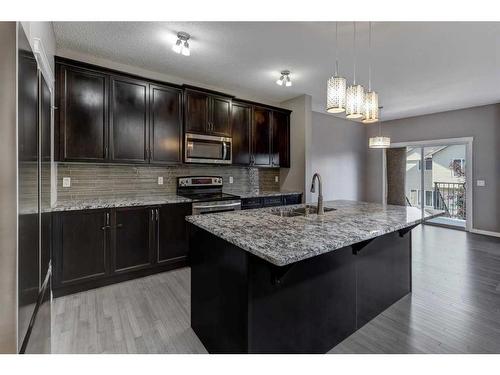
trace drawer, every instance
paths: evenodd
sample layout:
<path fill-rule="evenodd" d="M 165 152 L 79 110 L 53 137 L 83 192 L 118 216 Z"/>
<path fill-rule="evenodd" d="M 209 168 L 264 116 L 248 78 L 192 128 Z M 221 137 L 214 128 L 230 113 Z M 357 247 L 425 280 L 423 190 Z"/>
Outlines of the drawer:
<path fill-rule="evenodd" d="M 266 207 L 279 206 L 283 204 L 282 201 L 282 197 L 280 196 L 274 196 L 270 197 L 264 197 L 263 200 L 263 206 Z"/>

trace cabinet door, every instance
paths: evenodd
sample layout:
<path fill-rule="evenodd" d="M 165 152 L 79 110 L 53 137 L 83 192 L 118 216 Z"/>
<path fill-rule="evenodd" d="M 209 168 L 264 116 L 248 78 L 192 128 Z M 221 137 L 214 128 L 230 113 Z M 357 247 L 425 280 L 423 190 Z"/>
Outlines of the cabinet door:
<path fill-rule="evenodd" d="M 273 166 L 278 166 L 288 168 L 290 167 L 290 135 L 289 116 L 287 113 L 278 111 L 273 111 L 272 132 L 272 159 L 271 161 Z"/>
<path fill-rule="evenodd" d="M 148 161 L 149 141 L 148 128 L 148 83 L 127 78 L 117 77 L 112 77 L 111 82 L 111 103 L 110 132 L 111 158 L 113 161 L 146 163 Z"/>
<path fill-rule="evenodd" d="M 253 165 L 258 166 L 271 166 L 271 117 L 272 111 L 268 109 L 260 107 L 254 107 L 253 117 L 252 140 Z"/>
<path fill-rule="evenodd" d="M 59 83 L 58 87 L 59 107 L 60 156 L 62 160 L 71 161 L 102 161 L 107 158 L 108 97 L 108 79 L 106 75 L 83 69 L 61 65 L 59 69 Z"/>
<path fill-rule="evenodd" d="M 158 210 L 157 223 L 158 227 L 157 232 L 157 261 L 160 263 L 176 259 L 187 256 L 188 252 L 188 243 L 187 224 L 185 220 L 186 216 L 191 215 L 191 203 L 180 203 L 178 204 L 171 204 L 165 205 L 157 209 Z"/>
<path fill-rule="evenodd" d="M 226 98 L 222 97 L 214 96 L 211 99 L 211 112 L 210 127 L 209 132 L 217 135 L 226 136 L 231 136 L 230 120 L 231 108 L 231 99 Z"/>
<path fill-rule="evenodd" d="M 56 286 L 61 286 L 65 284 L 100 278 L 106 275 L 108 271 L 108 263 L 107 254 L 109 234 L 109 211 L 97 210 L 89 210 L 85 211 L 72 211 L 63 213 L 55 214 L 54 250 L 55 275 L 55 282 Z"/>
<path fill-rule="evenodd" d="M 246 104 L 233 102 L 232 105 L 231 117 L 232 135 L 232 163 L 240 165 L 249 165 L 251 161 L 250 159 L 251 155 L 250 151 L 251 115 L 251 106 Z"/>
<path fill-rule="evenodd" d="M 150 85 L 150 133 L 151 155 L 151 162 L 158 163 L 177 163 L 181 162 L 182 126 L 182 94 L 180 89 L 164 86 Z"/>
<path fill-rule="evenodd" d="M 131 208 L 118 208 L 114 210 L 112 225 L 114 233 L 112 250 L 114 254 L 113 260 L 114 266 L 113 268 L 115 272 L 127 271 L 145 267 L 151 264 L 152 234 L 153 227 L 152 223 L 153 217 L 153 209 L 141 207 L 135 207 Z"/>
<path fill-rule="evenodd" d="M 411 232 L 400 238 L 399 233 L 395 232 L 377 238 L 368 244 L 357 253 L 356 274 L 357 282 L 357 327 L 358 329 L 405 295 L 411 291 Z"/>
<path fill-rule="evenodd" d="M 38 128 L 38 77 L 37 64 L 33 54 L 26 52 L 19 53 L 19 83 L 18 87 L 19 91 L 18 96 L 19 107 L 18 114 L 18 143 L 19 147 L 18 152 L 20 161 L 38 161 L 38 137 L 39 133 Z"/>
<path fill-rule="evenodd" d="M 185 106 L 185 132 L 204 133 L 208 130 L 209 114 L 209 97 L 206 93 L 190 90 L 185 90 L 185 96 L 184 100 Z"/>

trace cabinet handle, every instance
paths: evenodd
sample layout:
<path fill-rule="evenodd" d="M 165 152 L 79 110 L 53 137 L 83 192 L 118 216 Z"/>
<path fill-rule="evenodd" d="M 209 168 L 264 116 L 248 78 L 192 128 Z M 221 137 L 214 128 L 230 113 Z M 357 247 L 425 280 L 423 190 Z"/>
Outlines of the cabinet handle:
<path fill-rule="evenodd" d="M 156 221 L 159 222 L 159 209 L 154 210 L 156 211 Z"/>
<path fill-rule="evenodd" d="M 110 226 L 110 215 L 108 211 L 106 214 L 106 225 L 109 226 Z"/>
<path fill-rule="evenodd" d="M 154 221 L 154 209 L 151 209 L 151 220 Z"/>

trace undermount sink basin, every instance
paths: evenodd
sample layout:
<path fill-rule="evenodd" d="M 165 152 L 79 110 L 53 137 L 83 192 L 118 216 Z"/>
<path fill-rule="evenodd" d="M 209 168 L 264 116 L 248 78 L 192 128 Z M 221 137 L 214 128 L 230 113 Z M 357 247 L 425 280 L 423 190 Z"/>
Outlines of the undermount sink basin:
<path fill-rule="evenodd" d="M 289 210 L 281 208 L 276 210 L 272 212 L 272 214 L 283 217 L 288 217 L 305 216 L 309 214 L 316 214 L 317 210 L 317 206 L 313 205 L 307 205 L 304 207 L 302 207 L 294 209 Z M 335 208 L 325 207 L 324 208 L 324 213 L 325 213 L 337 210 Z"/>

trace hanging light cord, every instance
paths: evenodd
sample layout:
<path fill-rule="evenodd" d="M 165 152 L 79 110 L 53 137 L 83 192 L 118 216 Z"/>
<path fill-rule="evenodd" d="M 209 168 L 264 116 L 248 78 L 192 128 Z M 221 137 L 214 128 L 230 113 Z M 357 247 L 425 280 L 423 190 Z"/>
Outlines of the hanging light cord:
<path fill-rule="evenodd" d="M 353 80 L 353 84 L 356 85 L 356 22 L 353 22 L 353 31 L 354 29 L 353 36 L 353 42 L 354 64 Z"/>
<path fill-rule="evenodd" d="M 336 22 L 335 25 L 335 59 L 336 63 L 335 72 L 335 76 L 338 76 L 338 69 L 339 65 L 338 60 L 338 22 Z"/>
<path fill-rule="evenodd" d="M 372 24 L 370 20 L 369 25 L 369 62 L 368 81 L 368 91 L 371 92 L 371 79 L 372 61 L 372 51 L 371 40 L 372 28 Z"/>

